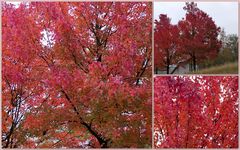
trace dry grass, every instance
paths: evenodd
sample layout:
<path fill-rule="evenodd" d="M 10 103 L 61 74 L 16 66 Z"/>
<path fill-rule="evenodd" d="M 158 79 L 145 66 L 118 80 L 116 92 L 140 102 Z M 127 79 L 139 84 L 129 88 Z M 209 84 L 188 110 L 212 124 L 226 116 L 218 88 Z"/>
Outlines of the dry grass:
<path fill-rule="evenodd" d="M 230 63 L 219 66 L 213 66 L 213 67 L 201 70 L 194 72 L 189 73 L 192 74 L 238 74 L 238 63 L 236 62 L 232 63 Z"/>

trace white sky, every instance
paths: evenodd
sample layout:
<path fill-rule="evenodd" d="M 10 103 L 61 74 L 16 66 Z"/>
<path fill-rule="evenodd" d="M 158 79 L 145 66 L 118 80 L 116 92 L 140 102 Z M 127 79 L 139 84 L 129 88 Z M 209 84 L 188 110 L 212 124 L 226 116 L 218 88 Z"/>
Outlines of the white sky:
<path fill-rule="evenodd" d="M 205 12 L 211 17 L 212 17 L 215 22 L 219 27 L 224 28 L 226 33 L 229 34 L 237 34 L 238 32 L 238 7 L 237 2 L 196 2 L 198 7 L 199 8 Z M 184 17 L 186 11 L 183 10 L 184 5 L 185 7 L 185 2 L 155 2 L 154 5 L 154 20 L 158 18 L 159 14 L 167 14 L 171 19 L 171 23 L 175 24 Z"/>
<path fill-rule="evenodd" d="M 12 4 L 16 6 L 14 7 L 18 7 L 19 6 L 21 2 L 11 1 L 6 1 L 7 4 Z"/>

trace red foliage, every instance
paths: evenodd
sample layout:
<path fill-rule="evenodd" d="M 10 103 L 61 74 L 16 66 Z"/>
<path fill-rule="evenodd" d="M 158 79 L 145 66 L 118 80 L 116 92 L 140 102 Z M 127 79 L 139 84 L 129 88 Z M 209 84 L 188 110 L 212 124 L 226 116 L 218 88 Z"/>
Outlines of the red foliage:
<path fill-rule="evenodd" d="M 155 20 L 154 39 L 154 56 L 155 68 L 159 68 L 164 69 L 166 68 L 167 74 L 170 74 L 170 65 L 177 64 L 179 64 L 183 59 L 181 56 L 181 50 L 179 38 L 179 32 L 180 32 L 177 25 L 173 25 L 170 23 L 170 19 L 165 15 L 161 14 L 159 17 L 159 21 Z"/>
<path fill-rule="evenodd" d="M 198 68 L 196 68 L 197 63 L 201 62 L 203 60 L 210 59 L 216 57 L 220 47 L 221 47 L 221 43 L 219 39 L 218 41 L 218 36 L 220 32 L 220 28 L 216 26 L 215 22 L 213 20 L 208 14 L 197 8 L 197 7 L 196 3 L 191 2 L 193 3 L 186 3 L 186 7 L 183 8 L 187 11 L 187 12 L 184 20 L 180 21 L 178 25 L 180 30 L 182 31 L 181 34 L 182 43 L 183 47 L 186 51 L 185 53 L 189 55 L 191 59 L 192 69 L 194 71 Z"/>
<path fill-rule="evenodd" d="M 180 76 L 173 76 L 169 77 L 156 77 L 154 81 L 154 145 L 158 148 L 238 148 L 238 77 L 230 76 L 222 77 L 224 76 L 192 76 L 188 77 Z"/>
<path fill-rule="evenodd" d="M 149 147 L 151 143 L 151 31 L 152 27 L 151 20 L 151 3 L 140 2 L 132 3 L 108 2 L 104 3 L 92 2 L 32 2 L 28 3 L 22 3 L 17 9 L 14 5 L 3 3 L 2 25 L 3 33 L 2 39 L 3 57 L 2 83 L 3 89 L 3 126 L 2 139 L 3 147 L 12 148 L 38 148 L 42 147 L 49 148 L 66 147 L 70 148 L 99 147 Z"/>

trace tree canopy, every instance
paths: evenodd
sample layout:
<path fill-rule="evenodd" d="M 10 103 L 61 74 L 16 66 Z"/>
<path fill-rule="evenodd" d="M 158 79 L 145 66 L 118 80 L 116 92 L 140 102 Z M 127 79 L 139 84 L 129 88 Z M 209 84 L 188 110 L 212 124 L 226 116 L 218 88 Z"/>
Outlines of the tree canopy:
<path fill-rule="evenodd" d="M 157 148 L 238 148 L 238 103 L 238 76 L 166 76 L 164 77 L 155 77 L 154 80 L 154 146 Z"/>
<path fill-rule="evenodd" d="M 100 147 L 104 148 L 111 147 L 151 147 L 151 52 L 152 8 L 151 3 L 143 2 L 26 2 L 16 7 L 12 4 L 2 2 L 2 124 L 2 148 L 89 148 Z"/>

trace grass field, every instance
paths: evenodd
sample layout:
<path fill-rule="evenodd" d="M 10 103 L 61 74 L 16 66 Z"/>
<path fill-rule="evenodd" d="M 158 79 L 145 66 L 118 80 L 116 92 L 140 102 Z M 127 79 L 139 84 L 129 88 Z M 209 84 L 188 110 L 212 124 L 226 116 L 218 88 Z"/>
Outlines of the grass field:
<path fill-rule="evenodd" d="M 232 63 L 230 63 L 218 66 L 214 66 L 209 68 L 204 69 L 194 72 L 190 72 L 190 74 L 238 74 L 238 63 L 236 62 Z"/>

